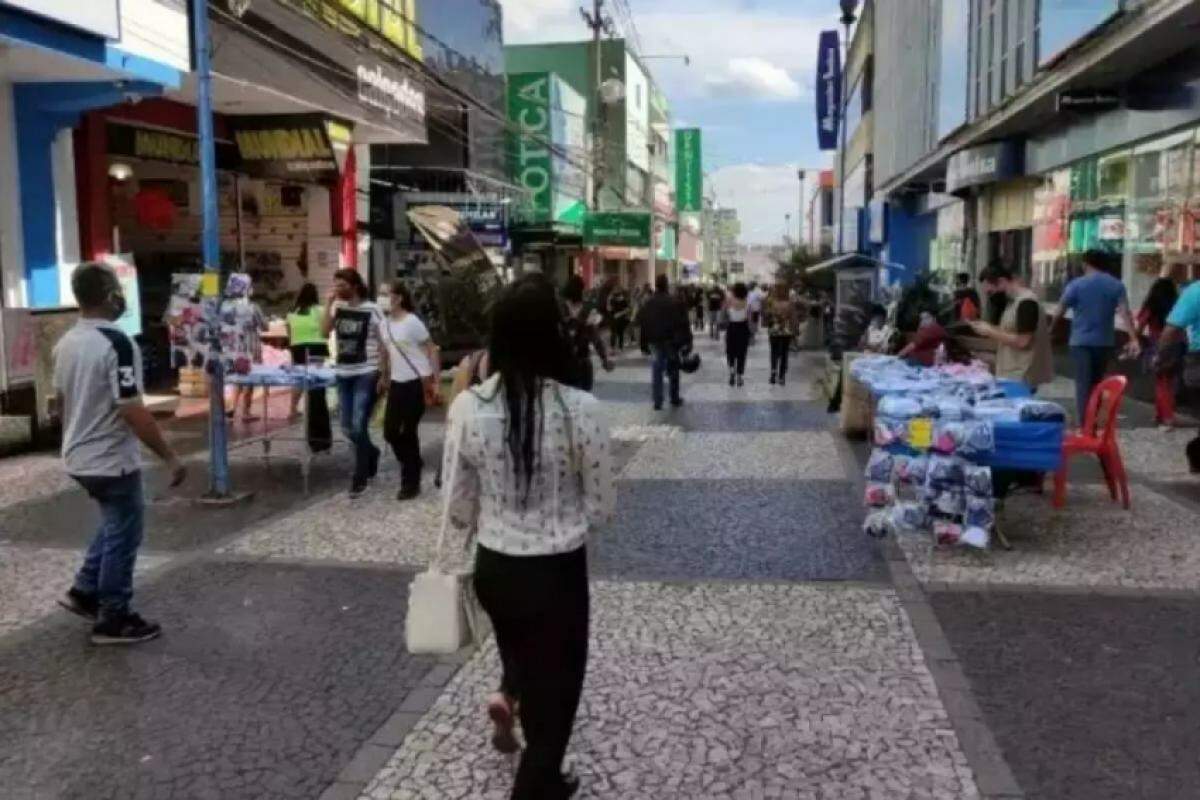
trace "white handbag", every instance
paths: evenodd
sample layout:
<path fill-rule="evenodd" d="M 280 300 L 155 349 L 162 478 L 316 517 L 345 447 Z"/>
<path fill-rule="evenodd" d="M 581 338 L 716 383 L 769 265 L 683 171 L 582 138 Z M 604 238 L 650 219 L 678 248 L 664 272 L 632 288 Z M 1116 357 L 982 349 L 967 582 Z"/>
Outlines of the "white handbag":
<path fill-rule="evenodd" d="M 440 571 L 439 565 L 450 520 L 450 499 L 455 483 L 458 459 L 454 458 L 445 488 L 441 525 L 433 559 L 427 570 L 415 576 L 411 583 L 406 618 L 406 641 L 408 652 L 415 654 L 451 654 L 457 652 L 473 637 L 478 641 L 479 617 L 469 574 L 447 574 Z M 456 447 L 462 445 L 462 427 Z"/>

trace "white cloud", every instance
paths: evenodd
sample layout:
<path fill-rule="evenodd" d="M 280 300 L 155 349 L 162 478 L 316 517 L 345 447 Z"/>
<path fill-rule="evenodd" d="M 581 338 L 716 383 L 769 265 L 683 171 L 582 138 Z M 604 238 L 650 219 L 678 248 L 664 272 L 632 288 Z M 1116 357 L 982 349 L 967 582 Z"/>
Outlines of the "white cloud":
<path fill-rule="evenodd" d="M 707 77 L 707 84 L 710 94 L 718 98 L 733 98 L 753 100 L 795 100 L 801 96 L 801 86 L 786 70 L 761 58 L 750 57 L 730 59 L 726 74 Z"/>
<path fill-rule="evenodd" d="M 742 229 L 741 241 L 751 244 L 780 244 L 786 231 L 795 239 L 797 235 L 797 219 L 800 215 L 800 184 L 797 172 L 800 165 L 795 163 L 767 164 L 746 163 L 722 167 L 707 177 L 716 192 L 717 204 L 723 207 L 735 207 L 738 211 Z M 811 173 L 805 184 L 806 195 L 815 187 L 816 169 L 807 167 Z M 791 215 L 790 226 L 785 217 Z"/>
<path fill-rule="evenodd" d="M 837 27 L 836 3 L 811 3 L 818 11 L 800 9 L 793 12 L 749 9 L 728 0 L 640 0 L 630 3 L 645 55 L 685 54 L 690 57 L 690 67 L 677 60 L 651 60 L 648 65 L 670 98 L 708 96 L 713 85 L 748 87 L 759 97 L 793 100 L 811 91 L 819 30 Z M 568 41 L 590 38 L 590 33 L 579 14 L 579 0 L 502 0 L 505 19 L 505 40 L 509 43 Z M 618 30 L 623 21 L 617 16 Z"/>

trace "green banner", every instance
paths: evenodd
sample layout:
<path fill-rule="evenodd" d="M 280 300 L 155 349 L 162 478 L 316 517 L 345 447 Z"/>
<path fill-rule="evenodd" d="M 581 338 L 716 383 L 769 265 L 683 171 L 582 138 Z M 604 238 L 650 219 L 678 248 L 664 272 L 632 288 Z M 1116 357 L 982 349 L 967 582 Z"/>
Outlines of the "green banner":
<path fill-rule="evenodd" d="M 585 246 L 610 246 L 649 247 L 651 243 L 651 215 L 647 212 L 603 212 L 589 214 L 584 218 L 583 233 L 583 242 Z"/>
<path fill-rule="evenodd" d="M 510 172 L 516 182 L 530 193 L 530 199 L 523 211 L 522 217 L 530 223 L 542 223 L 552 221 L 554 212 L 552 153 L 549 144 L 552 137 L 551 114 L 551 73 L 522 73 L 508 76 L 508 116 L 517 129 L 513 135 L 510 156 Z"/>
<path fill-rule="evenodd" d="M 703 210 L 703 185 L 701 132 L 698 128 L 677 129 L 675 133 L 676 179 L 676 209 L 680 212 L 697 212 Z"/>

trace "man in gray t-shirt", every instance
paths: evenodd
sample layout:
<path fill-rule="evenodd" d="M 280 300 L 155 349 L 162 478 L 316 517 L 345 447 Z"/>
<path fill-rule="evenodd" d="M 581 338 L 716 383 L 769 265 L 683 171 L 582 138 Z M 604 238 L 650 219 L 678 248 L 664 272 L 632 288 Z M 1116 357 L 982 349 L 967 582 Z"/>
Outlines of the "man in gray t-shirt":
<path fill-rule="evenodd" d="M 172 474 L 172 486 L 178 486 L 186 476 L 185 469 L 162 435 L 151 413 L 143 406 L 141 357 L 136 345 L 113 321 L 123 314 L 126 302 L 114 272 L 101 264 L 85 263 L 76 268 L 71 284 L 81 312 L 77 324 L 64 335 L 54 349 L 54 382 L 63 429 L 63 456 L 67 471 L 101 507 L 101 522 L 89 546 L 82 565 L 61 606 L 94 622 L 91 640 L 96 644 L 130 644 L 158 637 L 162 629 L 131 611 L 133 569 L 144 528 L 140 441 L 166 462 Z"/>

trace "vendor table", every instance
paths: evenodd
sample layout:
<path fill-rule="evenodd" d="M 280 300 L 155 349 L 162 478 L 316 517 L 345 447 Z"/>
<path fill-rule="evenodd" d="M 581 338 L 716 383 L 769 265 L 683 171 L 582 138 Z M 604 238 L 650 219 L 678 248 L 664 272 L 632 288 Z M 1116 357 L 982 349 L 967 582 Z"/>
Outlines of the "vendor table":
<path fill-rule="evenodd" d="M 334 373 L 330 368 L 313 366 L 299 367 L 290 366 L 278 367 L 255 365 L 248 374 L 230 373 L 226 379 L 230 385 L 263 388 L 263 411 L 261 419 L 262 431 L 261 435 L 245 439 L 232 446 L 230 450 L 261 446 L 263 462 L 270 463 L 273 443 L 294 442 L 303 443 L 298 456 L 290 455 L 282 457 L 296 460 L 300 463 L 305 495 L 309 493 L 311 464 L 316 454 L 309 443 L 307 435 L 297 437 L 291 434 L 295 426 L 291 426 L 272 433 L 268 427 L 269 389 L 275 387 L 305 391 L 326 390 L 337 382 Z M 308 405 L 305 401 L 300 421 L 300 431 L 307 431 Z"/>

